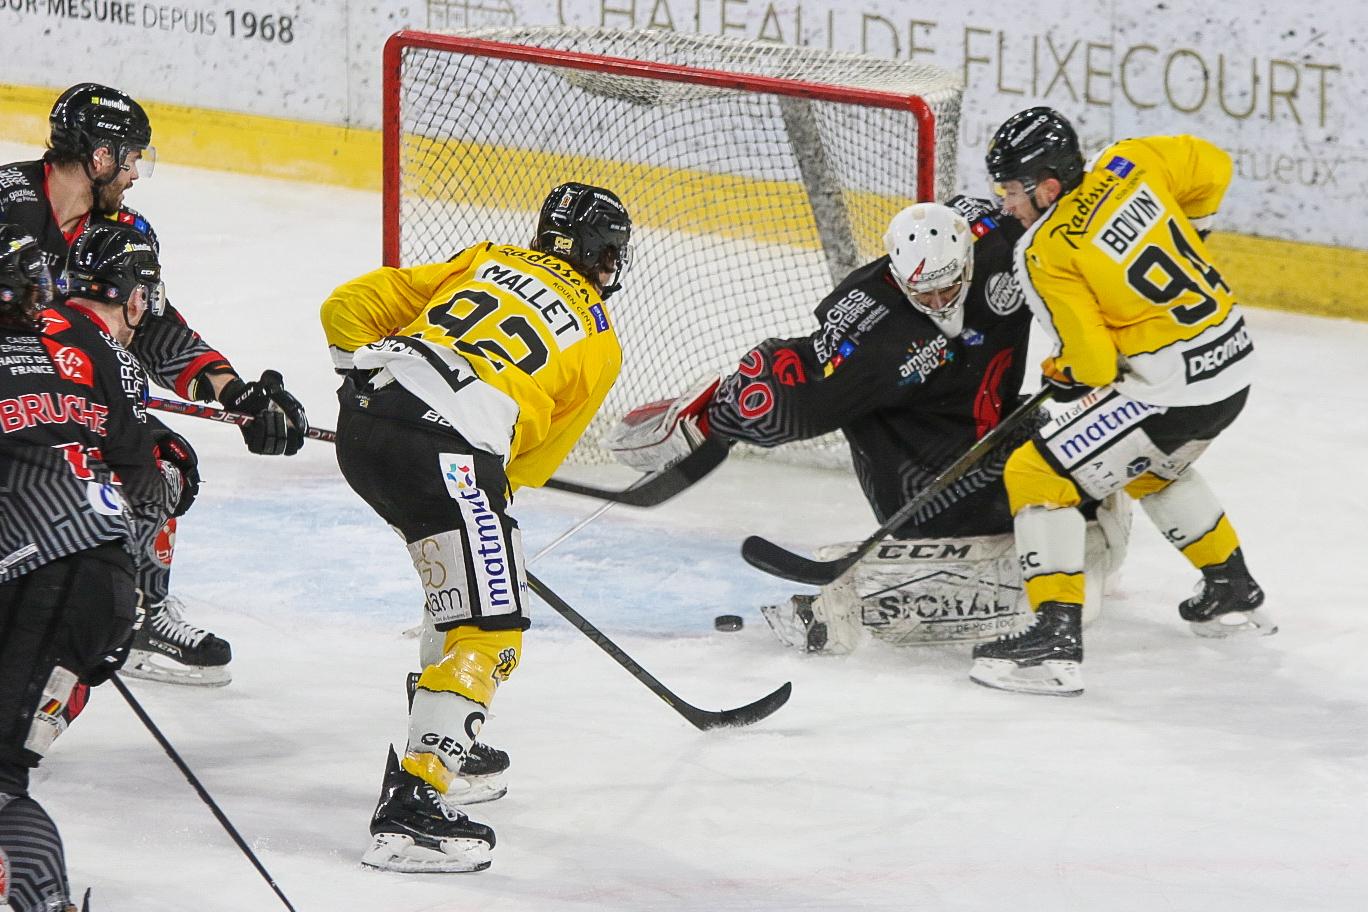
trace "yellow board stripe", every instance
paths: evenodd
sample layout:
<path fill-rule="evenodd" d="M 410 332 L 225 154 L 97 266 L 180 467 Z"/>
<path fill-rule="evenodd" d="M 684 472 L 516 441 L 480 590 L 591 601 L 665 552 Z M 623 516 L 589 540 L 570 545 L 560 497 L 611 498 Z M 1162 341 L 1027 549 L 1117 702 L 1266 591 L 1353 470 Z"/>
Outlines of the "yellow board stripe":
<path fill-rule="evenodd" d="M 381 188 L 381 135 L 379 131 L 351 129 L 323 124 L 148 102 L 145 106 L 153 125 L 153 143 L 161 161 L 289 180 L 324 183 L 355 189 L 377 191 Z M 9 141 L 44 147 L 49 134 L 47 117 L 53 102 L 66 87 L 31 87 L 0 84 L 0 135 Z"/>
<path fill-rule="evenodd" d="M 289 180 L 323 183 L 357 190 L 380 190 L 381 135 L 379 131 L 148 102 L 147 109 L 154 125 L 154 142 L 163 161 Z M 1237 292 L 1243 305 L 1368 321 L 1368 251 L 1217 232 L 1208 242 L 1227 280 Z M 48 135 L 47 114 L 64 86 L 37 87 L 0 84 L 0 137 L 41 148 Z M 666 170 L 620 165 L 623 195 L 651 199 L 638 223 L 668 226 L 671 197 L 660 188 L 683 185 Z M 769 240 L 777 233 L 765 227 L 774 212 L 747 213 L 719 205 L 694 228 Z M 851 210 L 860 214 L 857 240 L 865 247 L 906 200 L 863 193 L 849 201 Z M 746 179 L 709 175 L 720 182 L 735 182 L 721 197 L 736 201 Z M 789 213 L 806 211 L 801 189 L 794 185 L 780 197 L 798 204 Z M 522 152 L 534 156 L 538 168 L 573 165 L 572 161 Z M 488 204 L 489 184 L 480 187 L 480 199 Z M 781 235 L 783 243 L 796 243 L 792 230 Z M 799 244 L 815 244 L 815 231 Z M 603 162 L 593 163 L 595 173 L 603 173 Z"/>

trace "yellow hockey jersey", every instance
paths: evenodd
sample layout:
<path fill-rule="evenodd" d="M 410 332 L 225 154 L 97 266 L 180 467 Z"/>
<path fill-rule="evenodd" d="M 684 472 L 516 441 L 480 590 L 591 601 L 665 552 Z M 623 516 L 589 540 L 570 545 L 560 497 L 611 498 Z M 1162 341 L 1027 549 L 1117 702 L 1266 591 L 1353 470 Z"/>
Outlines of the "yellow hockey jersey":
<path fill-rule="evenodd" d="M 466 249 L 448 262 L 404 268 L 380 268 L 338 287 L 322 305 L 321 319 L 336 368 L 378 369 L 374 384 L 396 381 L 418 397 L 475 446 L 503 457 L 511 487 L 542 485 L 557 468 L 579 438 L 616 380 L 621 364 L 621 350 L 601 296 L 594 286 L 562 259 L 525 248 L 482 242 Z"/>
<path fill-rule="evenodd" d="M 1125 140 L 1111 145 L 1090 162 L 1079 187 L 1059 199 L 1017 243 L 1015 271 L 1034 313 L 1055 346 L 1042 367 L 1046 374 L 1093 386 L 1111 385 L 1136 400 L 1160 406 L 1189 406 L 1219 401 L 1250 385 L 1252 342 L 1232 291 L 1214 264 L 1198 230 L 1209 226 L 1230 181 L 1233 169 L 1229 155 L 1210 143 L 1192 136 L 1164 136 Z"/>

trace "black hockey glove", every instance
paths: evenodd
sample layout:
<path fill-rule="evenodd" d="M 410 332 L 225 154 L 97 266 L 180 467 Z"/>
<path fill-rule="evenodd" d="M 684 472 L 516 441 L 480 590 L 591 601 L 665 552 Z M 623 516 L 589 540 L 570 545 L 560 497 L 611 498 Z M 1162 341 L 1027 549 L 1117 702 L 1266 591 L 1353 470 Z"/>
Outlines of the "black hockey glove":
<path fill-rule="evenodd" d="M 254 421 L 240 427 L 248 449 L 253 453 L 264 455 L 294 455 L 302 446 L 308 426 L 306 413 L 301 404 L 283 388 L 283 377 L 277 371 L 267 370 L 262 373 L 260 380 L 247 383 L 236 377 L 225 385 L 220 395 L 220 401 L 226 409 L 251 416 Z"/>
<path fill-rule="evenodd" d="M 1066 403 L 1078 400 L 1094 389 L 1093 387 L 1068 380 L 1042 374 L 1042 385 L 1050 387 L 1054 391 L 1053 401 L 1060 403 Z"/>
<path fill-rule="evenodd" d="M 187 440 L 179 434 L 165 427 L 160 427 L 153 430 L 153 435 L 155 442 L 154 455 L 159 462 L 172 465 L 179 471 L 182 483 L 180 495 L 172 510 L 171 516 L 181 516 L 188 510 L 198 494 L 200 483 L 197 456 Z"/>

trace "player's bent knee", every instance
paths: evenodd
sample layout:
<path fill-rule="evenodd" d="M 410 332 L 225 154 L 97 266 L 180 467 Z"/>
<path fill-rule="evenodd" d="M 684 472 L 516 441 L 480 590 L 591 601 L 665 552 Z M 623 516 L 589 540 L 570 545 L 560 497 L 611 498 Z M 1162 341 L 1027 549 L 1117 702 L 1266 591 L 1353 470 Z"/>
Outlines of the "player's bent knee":
<path fill-rule="evenodd" d="M 1023 445 L 1013 452 L 1005 465 L 1003 478 L 1008 494 L 1011 512 L 1015 515 L 1027 507 L 1042 506 L 1053 508 L 1072 507 L 1081 504 L 1081 495 L 1072 480 L 1060 474 L 1045 459 L 1033 441 Z"/>
<path fill-rule="evenodd" d="M 487 707 L 499 683 L 508 679 L 520 661 L 523 635 L 521 629 L 487 630 L 463 624 L 448 631 L 444 635 L 442 660 L 425 667 L 418 681 L 419 690 L 456 693 Z"/>
<path fill-rule="evenodd" d="M 1125 491 L 1134 499 L 1139 500 L 1162 491 L 1174 483 L 1174 479 L 1167 479 L 1147 472 L 1125 486 Z"/>

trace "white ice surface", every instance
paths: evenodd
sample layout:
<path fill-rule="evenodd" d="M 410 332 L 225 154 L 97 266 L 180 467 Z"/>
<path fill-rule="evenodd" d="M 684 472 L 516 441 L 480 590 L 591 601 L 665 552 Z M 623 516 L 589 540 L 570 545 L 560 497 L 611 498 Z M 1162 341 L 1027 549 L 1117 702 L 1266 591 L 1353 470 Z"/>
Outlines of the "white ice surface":
<path fill-rule="evenodd" d="M 294 459 L 250 457 L 233 427 L 173 416 L 203 457 L 204 493 L 182 525 L 173 584 L 195 620 L 232 640 L 234 682 L 226 689 L 196 690 L 132 681 L 133 689 L 302 912 L 501 912 L 505 910 L 1230 910 L 1234 912 L 1368 909 L 1368 612 L 1362 590 L 1367 498 L 1360 478 L 1368 448 L 1368 325 L 1252 311 L 1261 375 L 1245 415 L 1202 459 L 1203 472 L 1225 501 L 1283 630 L 1273 638 L 1220 643 L 1193 638 L 1174 610 L 1196 576 L 1140 515 L 1121 589 L 1087 639 L 1086 695 L 1076 700 L 1013 696 L 970 684 L 967 647 L 901 651 L 875 644 L 847 659 L 806 658 L 780 650 L 756 609 L 794 590 L 743 565 L 736 546 L 750 532 L 803 548 L 865 535 L 874 525 L 849 475 L 733 461 L 707 482 L 653 512 L 617 507 L 534 566 L 543 579 L 683 698 L 709 709 L 742 704 L 791 679 L 795 695 L 777 715 L 751 729 L 698 733 L 544 605 L 536 605 L 523 666 L 499 694 L 485 735 L 514 758 L 509 796 L 473 811 L 499 833 L 493 868 L 477 875 L 387 875 L 359 868 L 388 741 L 404 738 L 403 674 L 416 666 L 416 644 L 398 634 L 418 618 L 418 590 L 401 544 L 340 481 L 329 446 L 313 441 Z M 159 229 L 172 299 L 246 374 L 277 367 L 319 426 L 335 427 L 334 385 L 315 312 L 332 286 L 377 264 L 379 201 L 374 195 L 165 166 L 128 197 Z M 94 887 L 95 912 L 283 909 L 114 691 L 104 686 L 35 776 L 34 791 L 63 829 L 74 888 Z M 529 555 L 597 506 L 593 501 L 532 490 L 517 499 Z M 710 620 L 723 611 L 745 617 L 742 633 L 714 633 Z M 579 469 L 579 475 L 621 483 L 624 473 Z M 33 152 L 0 144 L 5 161 Z"/>

